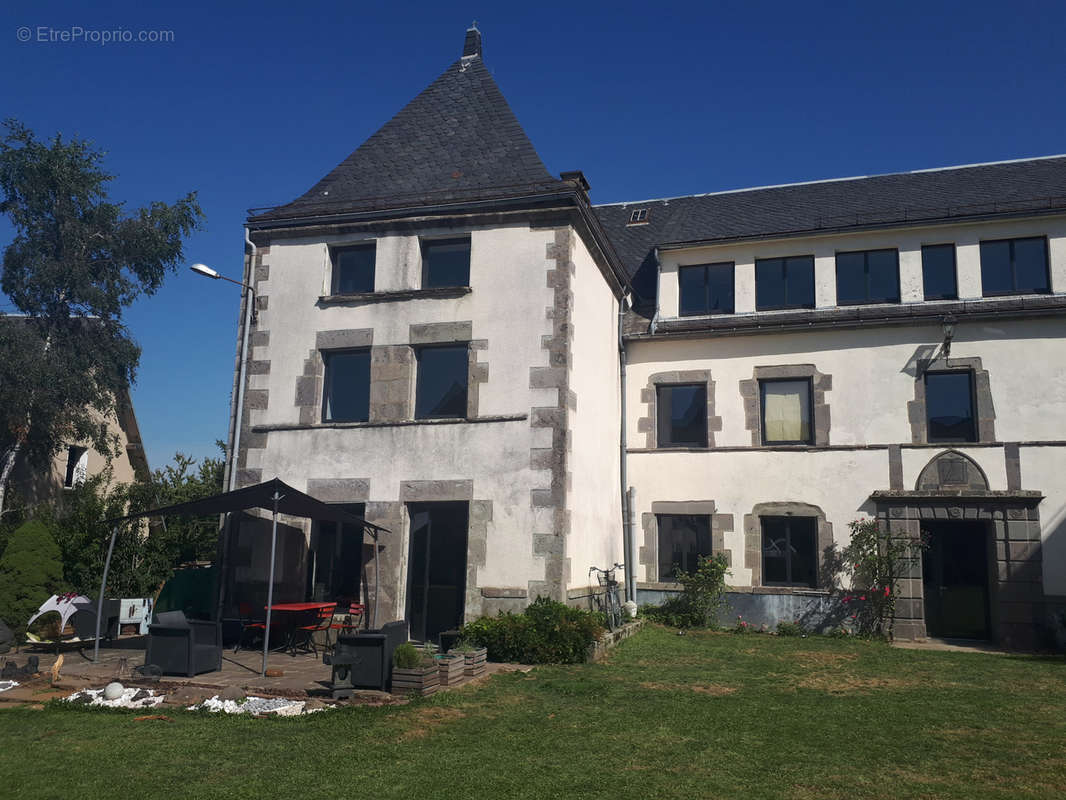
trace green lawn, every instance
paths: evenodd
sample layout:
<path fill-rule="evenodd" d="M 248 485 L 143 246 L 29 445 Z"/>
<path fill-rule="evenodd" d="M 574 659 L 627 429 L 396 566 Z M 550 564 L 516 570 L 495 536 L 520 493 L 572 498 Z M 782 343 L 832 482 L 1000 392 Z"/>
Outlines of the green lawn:
<path fill-rule="evenodd" d="M 1066 660 L 904 650 L 866 642 L 707 633 L 682 636 L 654 627 L 620 645 L 608 664 L 537 668 L 533 673 L 498 676 L 484 684 L 404 707 L 342 710 L 300 719 L 252 720 L 169 712 L 175 721 L 134 721 L 135 713 L 82 711 L 52 707 L 0 711 L 0 795 L 32 798 L 109 797 L 476 798 L 772 798 L 1063 797 L 1066 793 Z"/>

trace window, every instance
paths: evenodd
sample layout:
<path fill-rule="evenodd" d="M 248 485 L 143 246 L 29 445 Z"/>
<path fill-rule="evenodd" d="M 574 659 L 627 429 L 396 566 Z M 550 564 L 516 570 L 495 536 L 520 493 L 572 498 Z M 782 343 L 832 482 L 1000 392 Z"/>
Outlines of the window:
<path fill-rule="evenodd" d="M 921 247 L 922 260 L 924 295 L 924 299 L 929 300 L 957 299 L 956 260 L 955 244 L 940 244 Z"/>
<path fill-rule="evenodd" d="M 777 444 L 812 444 L 812 383 L 810 379 L 787 380 L 760 380 L 760 390 L 762 417 L 762 440 L 764 445 Z"/>
<path fill-rule="evenodd" d="M 812 517 L 762 517 L 763 549 L 763 585 L 778 585 L 816 587 L 817 564 L 816 545 L 816 533 L 817 519 Z"/>
<path fill-rule="evenodd" d="M 341 600 L 352 602 L 360 602 L 360 574 L 362 563 L 363 532 L 360 526 L 323 521 L 316 524 L 311 546 L 308 551 L 305 599 L 313 602 Z M 365 504 L 345 504 L 340 506 L 343 510 L 360 517 L 364 516 Z"/>
<path fill-rule="evenodd" d="M 1049 293 L 1047 242 L 1045 236 L 981 242 L 980 249 L 983 296 L 1029 293 Z"/>
<path fill-rule="evenodd" d="M 334 295 L 374 292 L 376 249 L 376 244 L 372 244 L 331 249 L 332 267 L 332 275 L 331 292 Z"/>
<path fill-rule="evenodd" d="M 468 346 L 464 344 L 455 346 L 421 347 L 417 353 L 417 369 L 415 415 L 417 419 L 436 418 L 462 418 L 467 416 L 468 359 Z"/>
<path fill-rule="evenodd" d="M 973 442 L 978 441 L 974 415 L 973 384 L 972 371 L 956 371 L 954 372 L 932 372 L 925 375 L 925 391 L 926 401 L 928 441 L 956 441 Z"/>
<path fill-rule="evenodd" d="M 469 276 L 471 245 L 470 237 L 453 239 L 422 240 L 422 288 L 464 287 L 469 285 Z"/>
<path fill-rule="evenodd" d="M 705 384 L 691 384 L 689 385 L 664 385 L 656 387 L 657 433 L 657 443 L 659 447 L 706 447 L 708 443 L 707 432 L 707 392 Z"/>
<path fill-rule="evenodd" d="M 64 488 L 73 488 L 81 485 L 85 480 L 87 476 L 87 470 L 88 452 L 87 448 L 74 446 L 69 446 L 68 451 L 64 482 Z"/>
<path fill-rule="evenodd" d="M 325 366 L 323 400 L 323 420 L 330 422 L 366 422 L 369 417 L 370 373 L 370 350 L 323 351 L 323 358 Z"/>
<path fill-rule="evenodd" d="M 793 257 L 768 259 L 759 259 L 755 260 L 756 286 L 756 310 L 804 308 L 815 308 L 814 271 L 814 256 Z"/>
<path fill-rule="evenodd" d="M 642 209 L 636 209 L 632 211 L 628 224 L 632 225 L 635 224 L 647 223 L 648 211 L 647 207 Z"/>
<path fill-rule="evenodd" d="M 869 303 L 897 303 L 900 299 L 898 259 L 898 251 L 894 249 L 836 253 L 837 305 L 849 305 Z"/>
<path fill-rule="evenodd" d="M 693 572 L 697 569 L 699 556 L 712 556 L 711 520 L 709 515 L 657 514 L 659 581 L 674 582 L 678 571 Z"/>
<path fill-rule="evenodd" d="M 703 265 L 685 266 L 679 267 L 680 316 L 719 313 L 734 313 L 734 264 L 730 262 Z"/>

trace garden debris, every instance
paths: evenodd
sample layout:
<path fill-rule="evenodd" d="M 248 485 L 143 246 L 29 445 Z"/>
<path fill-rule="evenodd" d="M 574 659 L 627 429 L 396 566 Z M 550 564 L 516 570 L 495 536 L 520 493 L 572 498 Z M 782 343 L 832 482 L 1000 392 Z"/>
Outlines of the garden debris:
<path fill-rule="evenodd" d="M 59 681 L 61 669 L 64 662 L 64 655 L 60 654 L 51 668 L 51 682 L 54 684 Z"/>
<path fill-rule="evenodd" d="M 169 722 L 173 722 L 173 719 L 163 714 L 153 714 L 151 715 L 146 715 L 135 717 L 134 720 L 138 722 L 143 721 L 156 720 Z"/>
<path fill-rule="evenodd" d="M 18 682 L 11 680 L 0 680 L 0 692 L 7 691 L 16 687 L 20 685 Z"/>
<path fill-rule="evenodd" d="M 23 667 L 18 667 L 14 660 L 7 660 L 0 673 L 0 679 L 5 680 L 13 680 L 18 677 L 27 678 L 35 676 L 39 670 L 39 656 L 32 655 L 28 657 L 27 664 Z"/>
<path fill-rule="evenodd" d="M 273 678 L 278 677 L 284 677 L 284 671 L 280 669 L 274 669 L 272 668 L 265 671 L 265 677 L 269 677 Z"/>

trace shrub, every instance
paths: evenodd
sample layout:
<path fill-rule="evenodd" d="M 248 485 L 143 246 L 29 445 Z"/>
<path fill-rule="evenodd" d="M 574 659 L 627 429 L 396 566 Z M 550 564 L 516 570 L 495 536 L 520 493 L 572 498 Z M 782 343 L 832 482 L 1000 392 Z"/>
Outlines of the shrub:
<path fill-rule="evenodd" d="M 730 572 L 724 555 L 719 554 L 712 556 L 703 556 L 698 559 L 697 569 L 691 573 L 677 572 L 677 580 L 682 586 L 682 594 L 669 599 L 658 607 L 646 606 L 643 613 L 649 618 L 670 626 L 682 628 L 713 625 L 723 601 L 726 586 L 725 579 Z"/>
<path fill-rule="evenodd" d="M 400 645 L 394 650 L 393 657 L 393 663 L 395 667 L 402 669 L 415 669 L 422 663 L 423 657 L 423 653 L 414 645 L 408 642 Z"/>
<path fill-rule="evenodd" d="M 25 633 L 27 621 L 52 594 L 63 590 L 63 575 L 59 548 L 46 527 L 40 521 L 32 520 L 23 524 L 13 532 L 0 559 L 0 618 L 19 636 Z"/>
<path fill-rule="evenodd" d="M 745 634 L 753 632 L 753 629 L 750 623 L 744 620 L 741 615 L 738 615 L 736 622 L 732 630 L 734 633 Z"/>
<path fill-rule="evenodd" d="M 600 616 L 592 612 L 574 608 L 539 596 L 522 614 L 500 613 L 496 618 L 484 617 L 468 624 L 460 630 L 463 643 L 487 648 L 489 660 L 529 663 L 580 663 L 586 660 L 588 647 L 601 635 L 603 629 Z"/>
<path fill-rule="evenodd" d="M 792 621 L 782 621 L 777 624 L 776 631 L 778 636 L 795 637 L 805 636 L 806 632 L 802 626 L 798 622 Z"/>

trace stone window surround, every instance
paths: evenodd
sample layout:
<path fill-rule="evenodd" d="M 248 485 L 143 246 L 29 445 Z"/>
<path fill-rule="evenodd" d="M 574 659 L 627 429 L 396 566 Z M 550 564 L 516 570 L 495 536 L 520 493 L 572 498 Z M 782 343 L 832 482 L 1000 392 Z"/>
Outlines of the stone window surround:
<path fill-rule="evenodd" d="M 704 384 L 706 388 L 707 406 L 707 448 L 713 448 L 715 444 L 715 432 L 722 430 L 722 418 L 714 414 L 715 408 L 714 390 L 715 386 L 711 370 L 677 370 L 665 372 L 655 373 L 648 376 L 647 384 L 641 391 L 641 401 L 646 407 L 646 415 L 638 420 L 638 431 L 646 435 L 646 448 L 651 449 L 658 449 L 658 418 L 657 393 L 660 386 L 695 384 Z"/>
<path fill-rule="evenodd" d="M 928 424 L 925 391 L 925 377 L 928 372 L 970 372 L 973 381 L 974 411 L 978 443 L 995 442 L 995 411 L 990 386 L 989 373 L 982 368 L 981 357 L 947 358 L 938 355 L 935 359 L 922 359 L 918 361 L 915 379 L 915 399 L 907 404 L 913 444 L 942 444 L 946 446 L 951 442 L 928 442 Z M 962 446 L 968 443 L 958 442 Z"/>
<path fill-rule="evenodd" d="M 827 575 L 824 563 L 824 555 L 827 549 L 833 545 L 833 525 L 827 521 L 825 513 L 820 507 L 805 503 L 784 501 L 759 503 L 755 505 L 750 513 L 744 515 L 745 557 L 745 566 L 751 570 L 751 587 L 762 587 L 762 517 L 816 517 L 816 589 L 828 589 L 834 576 Z M 771 591 L 786 593 L 794 590 L 811 591 L 808 587 L 767 587 Z"/>
<path fill-rule="evenodd" d="M 828 446 L 831 421 L 830 407 L 825 393 L 832 390 L 832 375 L 820 373 L 813 364 L 797 364 L 799 365 L 754 366 L 752 378 L 740 381 L 740 389 L 745 415 L 745 428 L 751 432 L 752 446 L 762 447 L 762 415 L 760 381 L 769 380 L 810 379 L 812 414 L 814 427 L 811 445 L 794 445 L 798 448 Z"/>
<path fill-rule="evenodd" d="M 653 584 L 658 587 L 680 588 L 679 583 L 660 583 L 658 571 L 659 567 L 658 524 L 657 516 L 661 514 L 694 515 L 710 516 L 712 553 L 716 555 L 720 553 L 724 554 L 728 564 L 733 565 L 732 550 L 725 548 L 724 533 L 734 531 L 734 518 L 732 514 L 717 513 L 716 504 L 712 499 L 703 501 L 656 501 L 651 504 L 651 511 L 643 513 L 641 519 L 644 541 L 638 552 L 638 564 L 644 568 L 644 581 L 638 572 L 637 579 L 642 583 Z"/>
<path fill-rule="evenodd" d="M 471 320 L 441 323 L 410 324 L 407 344 L 391 345 L 373 345 L 373 329 L 351 329 L 320 331 L 316 332 L 316 346 L 305 359 L 303 374 L 296 379 L 295 405 L 299 408 L 299 424 L 305 425 L 323 424 L 322 411 L 324 384 L 324 360 L 321 352 L 331 350 L 369 349 L 371 353 L 369 423 L 399 423 L 413 421 L 415 381 L 415 351 L 419 346 L 464 343 L 468 345 L 467 419 L 478 419 L 479 385 L 488 381 L 488 364 L 479 360 L 479 354 L 488 348 L 488 340 L 473 340 Z"/>

